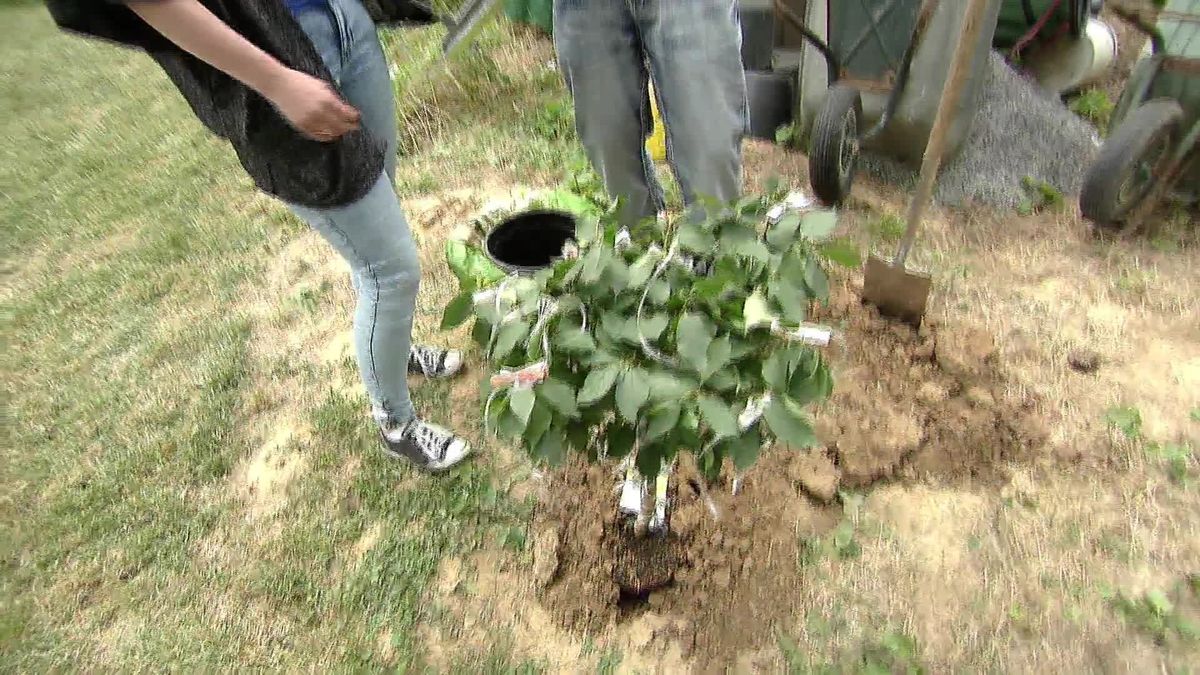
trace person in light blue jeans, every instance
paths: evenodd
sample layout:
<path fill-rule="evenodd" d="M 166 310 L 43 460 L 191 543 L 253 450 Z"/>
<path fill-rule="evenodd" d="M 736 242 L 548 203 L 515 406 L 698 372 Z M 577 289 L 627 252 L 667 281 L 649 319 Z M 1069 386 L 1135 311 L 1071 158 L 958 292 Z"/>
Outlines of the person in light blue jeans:
<path fill-rule="evenodd" d="M 321 210 L 290 204 L 293 211 L 318 231 L 350 264 L 357 300 L 354 322 L 355 351 L 361 373 L 388 450 L 428 470 L 439 471 L 457 464 L 471 451 L 468 443 L 443 428 L 418 420 L 410 400 L 407 379 L 409 373 L 445 378 L 458 372 L 462 364 L 461 352 L 411 345 L 411 332 L 421 270 L 411 233 L 393 185 L 396 167 L 397 129 L 392 82 L 375 25 L 359 0 L 285 0 L 299 23 L 311 40 L 350 105 L 359 110 L 361 123 L 386 145 L 384 171 L 364 198 L 345 206 Z"/>
<path fill-rule="evenodd" d="M 467 457 L 471 447 L 460 437 L 415 415 L 406 380 L 410 373 L 440 378 L 456 374 L 463 364 L 460 352 L 411 345 L 411 332 L 421 270 L 408 225 L 393 186 L 396 158 L 396 123 L 391 79 L 372 15 L 392 25 L 432 22 L 433 16 L 425 0 L 374 0 L 369 9 L 357 0 L 45 0 L 54 21 L 64 30 L 144 51 L 160 66 L 206 128 L 229 142 L 256 187 L 280 199 L 325 237 L 350 264 L 357 297 L 353 334 L 360 370 L 386 450 L 432 472 L 447 469 Z"/>
<path fill-rule="evenodd" d="M 623 200 L 622 220 L 626 225 L 655 216 L 663 210 L 663 193 L 644 145 L 653 127 L 647 85 L 652 78 L 666 132 L 667 156 L 686 203 L 692 206 L 701 195 L 725 202 L 737 200 L 741 189 L 741 143 L 748 126 L 746 83 L 741 56 L 741 33 L 735 0 L 553 0 L 553 35 L 559 66 L 574 101 L 578 134 L 596 171 L 600 174 L 610 195 Z"/>

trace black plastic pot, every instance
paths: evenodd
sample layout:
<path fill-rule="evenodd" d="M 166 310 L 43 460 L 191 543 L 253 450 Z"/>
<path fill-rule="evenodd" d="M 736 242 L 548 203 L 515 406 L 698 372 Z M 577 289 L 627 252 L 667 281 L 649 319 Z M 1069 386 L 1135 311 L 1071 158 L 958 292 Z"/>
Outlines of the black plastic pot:
<path fill-rule="evenodd" d="M 562 256 L 563 245 L 575 238 L 576 216 L 566 212 L 553 210 L 533 210 L 513 215 L 496 225 L 488 234 L 485 241 L 485 252 L 494 263 L 508 273 L 532 273 L 549 267 Z"/>
<path fill-rule="evenodd" d="M 794 89 L 797 73 L 795 69 L 782 69 L 771 71 L 759 71 L 749 70 L 745 71 L 749 109 L 749 133 L 751 137 L 771 141 L 775 141 L 777 129 L 791 123 L 793 119 Z"/>

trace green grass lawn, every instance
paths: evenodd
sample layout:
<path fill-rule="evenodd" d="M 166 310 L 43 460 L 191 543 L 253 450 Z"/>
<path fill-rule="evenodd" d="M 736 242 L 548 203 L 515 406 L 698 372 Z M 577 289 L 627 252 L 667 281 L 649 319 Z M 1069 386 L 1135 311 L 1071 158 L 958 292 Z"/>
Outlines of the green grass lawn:
<path fill-rule="evenodd" d="M 441 559 L 524 528 L 529 507 L 509 500 L 486 462 L 437 480 L 420 480 L 408 467 L 381 457 L 361 400 L 327 386 L 330 379 L 353 374 L 348 362 L 317 367 L 281 356 L 265 361 L 253 349 L 261 332 L 271 328 L 242 301 L 261 281 L 275 255 L 306 230 L 281 207 L 258 196 L 226 146 L 205 133 L 153 63 L 143 55 L 59 34 L 40 5 L 6 5 L 0 9 L 5 38 L 0 44 L 0 241 L 6 254 L 3 270 L 5 436 L 0 467 L 0 671 L 212 669 L 238 666 L 304 669 L 420 666 L 423 654 L 413 625 L 438 618 L 420 600 Z M 437 28 L 384 37 L 396 63 L 406 146 L 398 182 L 404 194 L 475 184 L 483 176 L 532 183 L 551 181 L 578 154 L 557 75 L 540 62 L 520 71 L 487 55 L 470 55 L 454 69 L 454 79 L 424 80 L 416 64 L 441 42 Z M 293 440 L 289 451 L 305 465 L 304 477 L 290 486 L 286 509 L 268 520 L 251 518 L 231 481 L 262 440 L 251 432 L 253 421 L 280 408 L 291 409 L 312 432 Z M 418 388 L 417 408 L 436 409 L 448 394 L 445 385 Z M 317 311 L 350 326 L 346 307 L 317 301 Z M 487 50 L 511 39 L 496 27 L 483 38 Z M 376 542 L 354 560 L 355 544 L 367 536 Z M 258 392 L 273 387 L 281 393 L 264 403 Z M 497 651 L 489 663 L 503 668 L 507 656 Z M 531 105 L 539 115 L 515 114 Z"/>

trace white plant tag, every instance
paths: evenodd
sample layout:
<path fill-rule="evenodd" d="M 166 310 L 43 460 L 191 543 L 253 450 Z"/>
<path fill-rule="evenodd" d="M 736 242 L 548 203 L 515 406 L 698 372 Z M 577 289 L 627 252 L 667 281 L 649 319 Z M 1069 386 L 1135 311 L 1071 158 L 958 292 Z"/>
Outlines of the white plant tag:
<path fill-rule="evenodd" d="M 623 483 L 619 503 L 619 508 L 622 512 L 641 517 L 645 488 L 645 482 L 641 480 L 626 478 Z"/>

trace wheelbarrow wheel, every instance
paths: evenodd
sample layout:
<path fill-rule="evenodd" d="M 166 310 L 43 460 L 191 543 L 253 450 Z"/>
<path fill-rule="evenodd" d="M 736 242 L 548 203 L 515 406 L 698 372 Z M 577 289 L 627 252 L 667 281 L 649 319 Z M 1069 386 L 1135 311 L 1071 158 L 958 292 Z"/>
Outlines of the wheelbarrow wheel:
<path fill-rule="evenodd" d="M 1154 191 L 1168 166 L 1179 139 L 1179 131 L 1184 112 L 1177 102 L 1167 99 L 1157 99 L 1146 103 L 1131 112 L 1104 144 L 1084 178 L 1080 199 L 1080 206 L 1083 216 L 1104 228 L 1117 229 L 1123 226 L 1127 217 Z"/>
<path fill-rule="evenodd" d="M 839 205 L 849 194 L 853 183 L 860 151 L 859 140 L 863 114 L 861 94 L 856 88 L 839 82 L 829 89 L 823 106 L 814 122 L 809 154 L 810 182 L 817 198 L 827 205 Z"/>

